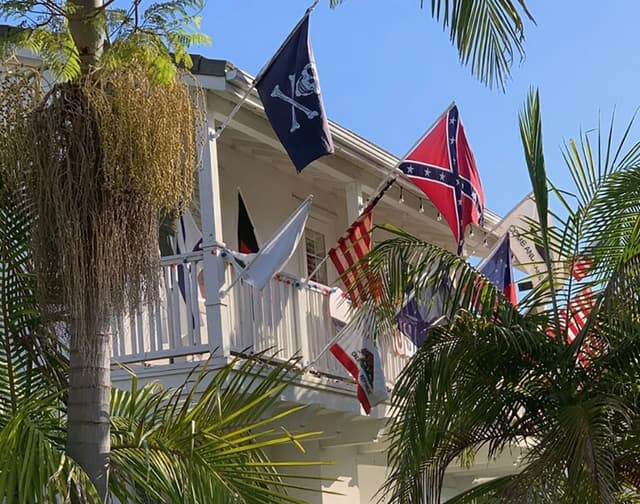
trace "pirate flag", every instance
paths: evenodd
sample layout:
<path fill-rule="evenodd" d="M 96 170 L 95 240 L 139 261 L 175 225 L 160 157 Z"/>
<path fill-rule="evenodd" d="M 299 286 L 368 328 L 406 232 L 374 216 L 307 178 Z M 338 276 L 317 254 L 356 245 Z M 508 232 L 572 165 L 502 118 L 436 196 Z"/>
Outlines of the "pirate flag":
<path fill-rule="evenodd" d="M 334 152 L 331 136 L 321 97 L 314 59 L 308 36 L 309 17 L 307 13 L 293 31 L 280 49 L 256 79 L 256 86 L 268 119 L 298 172 L 302 171 L 308 164 L 320 157 Z"/>

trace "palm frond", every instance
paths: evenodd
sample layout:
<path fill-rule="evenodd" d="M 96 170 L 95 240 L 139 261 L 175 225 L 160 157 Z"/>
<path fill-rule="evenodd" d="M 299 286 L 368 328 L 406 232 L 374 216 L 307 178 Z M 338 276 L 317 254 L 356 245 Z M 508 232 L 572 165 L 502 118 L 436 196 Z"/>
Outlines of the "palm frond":
<path fill-rule="evenodd" d="M 296 503 L 302 501 L 286 494 L 289 488 L 305 488 L 281 477 L 280 471 L 290 467 L 316 465 L 321 462 L 301 460 L 275 463 L 268 458 L 265 449 L 287 443 L 296 446 L 318 433 L 292 434 L 277 427 L 281 419 L 300 410 L 301 406 L 280 410 L 275 407 L 282 392 L 297 375 L 293 361 L 278 362 L 259 354 L 255 359 L 238 359 L 231 364 L 215 370 L 206 365 L 186 379 L 184 385 L 175 390 L 163 390 L 157 383 L 139 386 L 136 377 L 132 379 L 131 389 L 114 391 L 112 403 L 112 475 L 111 490 L 119 500 L 136 499 L 135 492 L 141 490 L 146 496 L 177 502 L 245 502 L 266 503 L 287 502 Z"/>
<path fill-rule="evenodd" d="M 504 91 L 515 59 L 524 60 L 524 19 L 535 22 L 531 14 L 523 0 L 431 0 L 431 16 L 441 24 L 444 30 L 449 32 L 450 41 L 457 49 L 461 63 L 465 65 L 470 65 L 473 75 L 489 87 L 497 86 Z M 345 0 L 330 0 L 331 8 L 341 4 Z M 424 7 L 425 0 L 421 0 L 420 6 Z"/>
<path fill-rule="evenodd" d="M 445 278 L 451 280 L 444 316 L 398 378 L 392 398 L 393 412 L 388 424 L 390 473 L 379 495 L 395 502 L 439 502 L 446 467 L 458 459 L 473 460 L 483 446 L 491 457 L 524 446 L 520 472 L 476 487 L 455 498 L 453 502 L 578 502 L 619 503 L 637 491 L 637 472 L 633 468 L 638 459 L 639 392 L 640 332 L 640 264 L 638 206 L 638 146 L 625 147 L 630 127 L 626 128 L 619 143 L 613 137 L 613 125 L 593 139 L 591 134 L 569 142 L 564 157 L 576 185 L 576 196 L 556 187 L 547 179 L 542 140 L 542 125 L 538 93 L 531 92 L 520 116 L 520 130 L 539 215 L 538 223 L 531 222 L 530 236 L 544 249 L 549 279 L 531 294 L 520 314 L 482 276 L 460 258 L 390 226 L 381 226 L 395 236 L 377 244 L 367 258 L 353 268 L 362 275 L 375 272 L 381 283 L 373 314 L 387 324 L 378 324 L 387 335 L 396 330 L 395 319 L 409 285 L 426 295 Z M 566 262 L 580 253 L 592 253 L 595 264 L 586 280 L 575 281 Z M 570 331 L 573 321 L 564 314 L 577 291 L 589 297 L 587 310 L 577 314 L 582 321 Z M 547 226 L 550 193 L 556 194 L 565 211 L 554 214 L 557 226 Z M 360 310 L 372 310 L 366 303 Z"/>

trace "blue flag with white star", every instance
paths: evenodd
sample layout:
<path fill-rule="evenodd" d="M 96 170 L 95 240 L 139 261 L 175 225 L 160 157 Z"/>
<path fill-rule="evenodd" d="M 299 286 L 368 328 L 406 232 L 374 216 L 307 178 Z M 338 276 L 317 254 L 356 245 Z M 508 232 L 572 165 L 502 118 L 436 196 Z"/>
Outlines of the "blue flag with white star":
<path fill-rule="evenodd" d="M 510 241 L 510 235 L 508 231 L 496 245 L 489 255 L 478 265 L 477 269 L 481 273 L 493 284 L 515 305 L 517 304 L 517 298 L 512 268 Z"/>
<path fill-rule="evenodd" d="M 307 13 L 294 30 L 263 73 L 259 76 L 256 86 L 267 116 L 274 130 L 298 172 L 302 171 L 306 166 L 319 157 L 333 153 L 334 149 L 326 115 L 323 106 L 313 53 L 309 40 L 309 17 Z"/>

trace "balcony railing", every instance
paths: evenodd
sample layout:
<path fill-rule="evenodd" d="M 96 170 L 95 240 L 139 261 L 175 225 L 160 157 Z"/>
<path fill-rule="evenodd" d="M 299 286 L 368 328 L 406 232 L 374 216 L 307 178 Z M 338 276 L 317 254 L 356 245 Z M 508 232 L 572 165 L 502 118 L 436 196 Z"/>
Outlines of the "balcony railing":
<path fill-rule="evenodd" d="M 331 288 L 312 282 L 305 285 L 301 280 L 291 275 L 280 273 L 260 292 L 246 283 L 238 282 L 222 301 L 226 308 L 223 312 L 223 337 L 228 338 L 227 343 L 230 352 L 245 353 L 273 350 L 284 359 L 297 355 L 301 356 L 304 365 L 309 365 L 309 369 L 319 374 L 350 380 L 345 370 L 327 349 L 327 345 L 335 338 L 337 327 L 331 316 Z M 218 348 L 209 339 L 201 276 L 203 265 L 201 252 L 182 256 L 174 256 L 162 260 L 162 281 L 159 300 L 136 315 L 115 320 L 112 325 L 112 355 L 114 362 L 131 363 L 139 362 L 165 364 L 177 360 L 193 360 Z M 408 360 L 401 350 L 382 343 L 381 353 L 386 379 L 391 385 Z M 226 284 L 233 282 L 236 272 L 228 263 L 225 268 Z"/>

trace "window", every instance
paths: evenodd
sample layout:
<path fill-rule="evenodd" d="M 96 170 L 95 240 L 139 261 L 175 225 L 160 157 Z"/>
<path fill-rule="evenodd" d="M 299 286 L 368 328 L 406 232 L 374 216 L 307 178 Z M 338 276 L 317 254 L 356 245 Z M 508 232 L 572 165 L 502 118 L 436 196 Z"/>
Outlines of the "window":
<path fill-rule="evenodd" d="M 307 275 L 310 275 L 324 259 L 326 254 L 325 238 L 323 234 L 311 229 L 307 228 L 305 232 L 306 259 L 307 269 Z M 327 266 L 325 262 L 313 275 L 310 279 L 317 282 L 325 285 L 328 283 L 327 276 Z"/>

